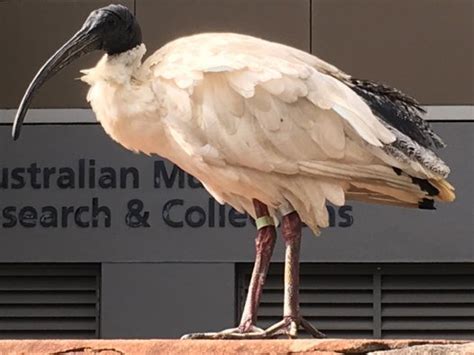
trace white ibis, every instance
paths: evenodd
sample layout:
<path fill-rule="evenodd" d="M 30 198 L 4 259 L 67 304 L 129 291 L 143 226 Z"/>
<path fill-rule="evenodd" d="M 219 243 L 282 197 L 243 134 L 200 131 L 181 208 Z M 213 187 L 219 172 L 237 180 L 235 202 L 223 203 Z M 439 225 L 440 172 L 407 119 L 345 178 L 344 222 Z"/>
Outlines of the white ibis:
<path fill-rule="evenodd" d="M 342 206 L 346 199 L 416 208 L 433 209 L 435 201 L 453 201 L 455 189 L 445 180 L 450 168 L 430 149 L 443 147 L 444 143 L 421 117 L 423 111 L 416 101 L 397 90 L 371 81 L 356 79 L 312 55 L 291 47 L 249 36 L 231 33 L 204 33 L 178 39 L 162 47 L 142 62 L 146 50 L 137 21 L 127 8 L 119 5 L 109 5 L 91 13 L 80 30 L 53 55 L 38 72 L 25 93 L 13 125 L 13 138 L 18 138 L 23 120 L 33 95 L 44 82 L 72 61 L 95 49 L 107 52 L 93 69 L 85 70 L 82 79 L 91 86 L 87 98 L 104 129 L 111 138 L 130 150 L 165 157 L 199 179 L 214 198 L 254 217 L 257 225 L 256 260 L 240 326 L 219 332 L 189 334 L 187 338 L 267 338 L 282 335 L 295 337 L 300 327 L 316 337 L 323 335 L 300 316 L 298 297 L 299 279 L 299 257 L 302 221 L 316 233 L 328 224 L 327 202 Z M 257 310 L 276 237 L 275 223 L 281 220 L 281 230 L 285 243 L 285 280 L 283 320 L 265 330 L 256 327 Z"/>

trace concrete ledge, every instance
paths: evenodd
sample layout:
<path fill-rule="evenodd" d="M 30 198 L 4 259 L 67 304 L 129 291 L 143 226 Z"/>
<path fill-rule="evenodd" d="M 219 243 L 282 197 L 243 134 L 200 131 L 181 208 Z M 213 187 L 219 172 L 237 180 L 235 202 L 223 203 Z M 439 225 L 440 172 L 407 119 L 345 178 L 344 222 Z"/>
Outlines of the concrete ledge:
<path fill-rule="evenodd" d="M 299 353 L 312 354 L 356 354 L 393 355 L 412 354 L 410 355 L 474 354 L 474 342 L 464 341 L 432 340 L 390 340 L 358 339 L 354 340 L 346 339 L 303 340 L 251 340 L 247 341 L 235 340 L 6 340 L 0 341 L 0 354 L 47 354 L 56 355 L 65 354 L 69 355 L 78 354 L 122 355 L 127 354 L 221 354 L 241 353 L 248 354 L 295 354 Z"/>

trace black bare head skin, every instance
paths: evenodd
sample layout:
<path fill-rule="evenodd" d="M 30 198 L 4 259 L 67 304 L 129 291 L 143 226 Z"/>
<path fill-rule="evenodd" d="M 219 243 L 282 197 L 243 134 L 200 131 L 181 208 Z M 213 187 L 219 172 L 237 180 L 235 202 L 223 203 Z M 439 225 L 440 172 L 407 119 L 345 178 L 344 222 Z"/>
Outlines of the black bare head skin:
<path fill-rule="evenodd" d="M 20 104 L 14 123 L 12 133 L 13 138 L 18 139 L 23 121 L 34 94 L 38 91 L 42 84 L 50 78 L 56 73 L 76 59 L 94 50 L 103 50 L 110 55 L 115 55 L 129 50 L 137 46 L 142 43 L 141 30 L 134 16 L 125 6 L 119 5 L 110 5 L 94 11 L 90 14 L 79 31 L 75 34 L 53 54 L 40 69 L 28 87 Z"/>
<path fill-rule="evenodd" d="M 82 29 L 100 37 L 102 42 L 100 47 L 110 55 L 121 53 L 129 50 L 137 46 L 142 43 L 141 29 L 135 17 L 125 6 L 113 4 L 93 11 L 89 16 L 85 22 Z"/>

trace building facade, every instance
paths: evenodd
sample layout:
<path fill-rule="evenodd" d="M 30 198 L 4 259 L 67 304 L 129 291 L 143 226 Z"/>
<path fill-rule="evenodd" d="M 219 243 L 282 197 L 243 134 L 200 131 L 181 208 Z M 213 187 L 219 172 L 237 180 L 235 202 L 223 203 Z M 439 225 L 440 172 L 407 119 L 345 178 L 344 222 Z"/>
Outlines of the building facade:
<path fill-rule="evenodd" d="M 4 51 L 0 57 L 0 319 L 0 338 L 57 337 L 139 338 L 176 337 L 187 332 L 228 328 L 238 322 L 253 261 L 255 228 L 250 218 L 213 201 L 197 180 L 157 156 L 149 157 L 129 152 L 112 142 L 98 125 L 86 101 L 87 86 L 77 80 L 79 69 L 93 66 L 101 54 L 91 54 L 68 67 L 45 85 L 33 102 L 21 139 L 15 142 L 10 140 L 11 123 L 23 92 L 38 68 L 82 23 L 89 11 L 109 3 L 102 0 L 0 0 L 0 38 Z M 439 153 L 453 169 L 449 179 L 456 188 L 457 200 L 449 205 L 440 205 L 436 211 L 413 210 L 348 202 L 342 207 L 328 206 L 331 225 L 317 238 L 305 229 L 302 248 L 301 289 L 302 313 L 324 332 L 334 337 L 399 337 L 474 338 L 474 193 L 471 185 L 474 177 L 474 1 L 468 0 L 131 0 L 119 1 L 133 10 L 138 18 L 149 54 L 173 38 L 193 33 L 212 31 L 241 32 L 288 44 L 313 53 L 355 76 L 387 83 L 417 98 L 427 110 L 427 117 L 449 146 Z M 279 240 L 262 302 L 259 323 L 263 327 L 279 319 L 282 312 L 282 246 Z"/>

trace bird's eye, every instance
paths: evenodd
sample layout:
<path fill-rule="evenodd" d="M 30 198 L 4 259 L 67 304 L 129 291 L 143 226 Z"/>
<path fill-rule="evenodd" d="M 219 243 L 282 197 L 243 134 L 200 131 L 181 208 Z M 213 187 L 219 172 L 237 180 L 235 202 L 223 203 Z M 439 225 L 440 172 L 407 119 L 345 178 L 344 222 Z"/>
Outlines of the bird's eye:
<path fill-rule="evenodd" d="M 109 17 L 106 22 L 107 24 L 108 25 L 112 27 L 116 26 L 116 19 L 112 17 Z"/>

